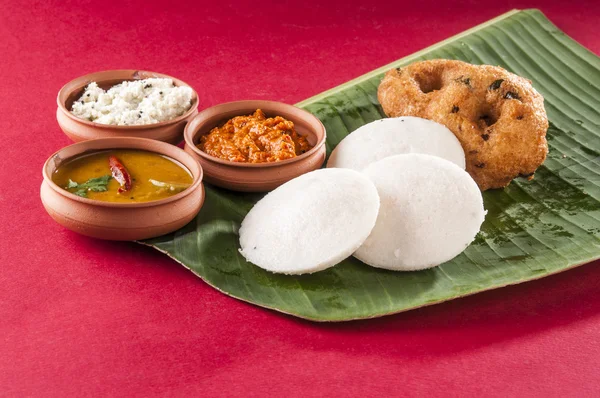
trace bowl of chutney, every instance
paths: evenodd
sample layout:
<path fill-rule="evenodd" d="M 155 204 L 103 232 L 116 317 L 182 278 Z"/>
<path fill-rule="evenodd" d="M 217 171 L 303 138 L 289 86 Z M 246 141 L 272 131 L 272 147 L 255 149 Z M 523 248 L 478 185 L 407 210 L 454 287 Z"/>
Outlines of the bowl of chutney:
<path fill-rule="evenodd" d="M 177 144 L 181 142 L 185 125 L 198 113 L 199 98 L 197 92 L 189 85 L 183 81 L 168 75 L 151 71 L 137 70 L 107 70 L 83 75 L 65 84 L 60 90 L 57 96 L 57 109 L 56 113 L 57 121 L 61 129 L 72 141 L 77 142 L 94 139 L 127 137 L 146 138 Z M 174 87 L 188 87 L 192 92 L 190 107 L 180 115 L 163 121 L 149 124 L 123 125 L 105 124 L 79 117 L 72 113 L 74 103 L 80 99 L 91 82 L 96 83 L 99 88 L 107 90 L 125 82 L 138 82 L 146 79 L 167 79 L 171 81 Z"/>
<path fill-rule="evenodd" d="M 77 143 L 61 149 L 48 158 L 43 167 L 43 180 L 40 192 L 42 202 L 49 215 L 58 223 L 70 230 L 91 237 L 110 240 L 139 240 L 163 235 L 183 227 L 197 215 L 204 202 L 203 173 L 202 167 L 193 157 L 178 147 L 159 141 L 141 138 L 122 137 L 91 140 Z"/>
<path fill-rule="evenodd" d="M 326 130 L 318 118 L 306 111 L 295 106 L 279 102 L 262 100 L 247 100 L 221 104 L 203 110 L 190 121 L 184 130 L 185 150 L 196 158 L 203 167 L 206 182 L 221 187 L 237 191 L 252 192 L 263 192 L 272 190 L 293 178 L 322 167 L 326 155 Z"/>

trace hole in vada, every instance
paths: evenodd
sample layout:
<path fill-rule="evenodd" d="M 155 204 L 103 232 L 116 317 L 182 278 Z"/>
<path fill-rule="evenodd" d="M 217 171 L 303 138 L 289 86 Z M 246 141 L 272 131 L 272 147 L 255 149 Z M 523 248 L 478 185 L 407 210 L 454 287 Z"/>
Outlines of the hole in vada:
<path fill-rule="evenodd" d="M 442 83 L 441 76 L 438 74 L 425 75 L 417 74 L 413 77 L 419 86 L 420 90 L 424 93 L 429 93 L 438 90 L 442 89 Z"/>
<path fill-rule="evenodd" d="M 484 129 L 490 126 L 491 126 L 497 122 L 498 118 L 493 115 L 494 114 L 488 113 L 484 113 L 484 114 L 480 116 L 479 120 L 480 122 L 479 124 L 482 129 Z"/>

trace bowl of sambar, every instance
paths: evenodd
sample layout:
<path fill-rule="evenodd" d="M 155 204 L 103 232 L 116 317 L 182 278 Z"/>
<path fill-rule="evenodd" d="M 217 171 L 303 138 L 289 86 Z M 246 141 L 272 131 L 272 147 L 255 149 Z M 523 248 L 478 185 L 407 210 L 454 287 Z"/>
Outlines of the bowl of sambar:
<path fill-rule="evenodd" d="M 43 180 L 40 191 L 42 202 L 47 212 L 56 222 L 73 231 L 91 237 L 110 240 L 140 240 L 162 235 L 181 228 L 196 216 L 203 204 L 204 198 L 204 189 L 202 184 L 203 172 L 199 163 L 182 149 L 163 142 L 141 138 L 122 137 L 91 140 L 78 143 L 63 148 L 48 158 L 43 167 Z"/>

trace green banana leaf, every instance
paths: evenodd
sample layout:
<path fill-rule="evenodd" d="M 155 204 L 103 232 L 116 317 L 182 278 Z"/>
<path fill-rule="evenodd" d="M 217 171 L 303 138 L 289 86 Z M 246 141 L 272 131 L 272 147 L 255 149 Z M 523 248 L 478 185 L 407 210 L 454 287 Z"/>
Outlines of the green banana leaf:
<path fill-rule="evenodd" d="M 370 267 L 351 257 L 331 269 L 310 275 L 298 276 L 275 275 L 248 263 L 238 252 L 238 229 L 244 216 L 262 195 L 230 192 L 207 185 L 205 205 L 195 220 L 184 228 L 172 234 L 141 242 L 169 255 L 212 286 L 226 294 L 254 304 L 315 321 L 338 321 L 376 317 L 408 310 L 483 291 L 540 278 L 600 258 L 600 59 L 557 29 L 539 10 L 515 10 L 452 38 L 298 104 L 317 116 L 327 128 L 328 153 L 348 134 L 365 123 L 384 117 L 376 96 L 377 87 L 384 72 L 393 67 L 402 66 L 418 60 L 439 58 L 460 59 L 471 63 L 498 65 L 532 80 L 534 87 L 544 95 L 550 126 L 547 136 L 550 148 L 549 156 L 532 181 L 516 180 L 505 189 L 484 192 L 484 202 L 488 213 L 479 235 L 466 251 L 451 261 L 432 269 L 415 272 L 393 272 Z"/>

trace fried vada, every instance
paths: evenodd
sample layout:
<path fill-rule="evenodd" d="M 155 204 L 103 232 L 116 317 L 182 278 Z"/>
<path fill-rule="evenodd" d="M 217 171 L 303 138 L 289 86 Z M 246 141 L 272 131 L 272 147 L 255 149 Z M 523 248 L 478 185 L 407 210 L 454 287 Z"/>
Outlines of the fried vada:
<path fill-rule="evenodd" d="M 439 59 L 414 63 L 406 67 L 393 69 L 387 72 L 378 89 L 378 98 L 386 115 L 391 117 L 414 116 L 429 119 L 447 126 L 458 138 L 466 154 L 466 169 L 482 190 L 506 187 L 516 176 L 532 179 L 536 170 L 545 160 L 548 150 L 546 135 L 548 121 L 542 97 L 533 87 L 530 81 L 496 66 L 485 65 L 477 66 L 460 61 Z"/>

